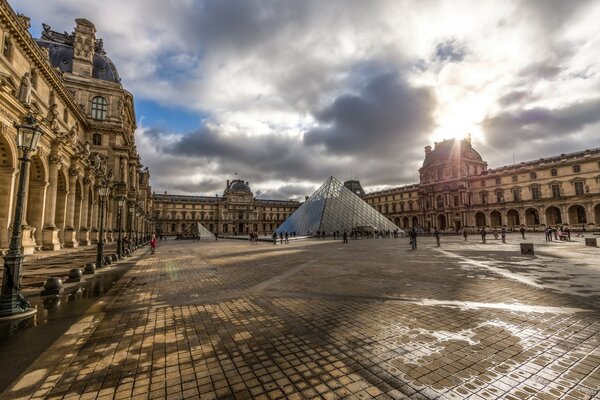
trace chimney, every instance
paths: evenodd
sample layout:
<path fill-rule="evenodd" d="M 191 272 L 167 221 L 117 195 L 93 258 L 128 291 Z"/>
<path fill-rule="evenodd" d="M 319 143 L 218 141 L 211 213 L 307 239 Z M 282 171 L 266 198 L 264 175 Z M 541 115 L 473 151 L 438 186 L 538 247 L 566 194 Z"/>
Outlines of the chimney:
<path fill-rule="evenodd" d="M 229 187 L 230 186 L 230 182 L 228 179 L 226 182 L 226 186 Z"/>
<path fill-rule="evenodd" d="M 432 149 L 431 146 L 427 145 L 429 146 L 425 146 L 425 155 L 427 156 L 431 153 Z"/>
<path fill-rule="evenodd" d="M 92 75 L 94 52 L 95 44 L 96 40 L 95 36 L 96 30 L 94 25 L 89 21 L 83 18 L 79 18 L 75 20 L 77 25 L 75 29 L 74 36 L 73 74 L 85 77 L 91 77 Z"/>

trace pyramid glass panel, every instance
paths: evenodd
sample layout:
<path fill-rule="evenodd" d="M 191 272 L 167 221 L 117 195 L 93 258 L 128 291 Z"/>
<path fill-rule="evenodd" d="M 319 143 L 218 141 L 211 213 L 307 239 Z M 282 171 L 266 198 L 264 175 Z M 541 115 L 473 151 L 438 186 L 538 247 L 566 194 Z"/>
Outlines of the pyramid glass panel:
<path fill-rule="evenodd" d="M 197 234 L 199 239 L 202 240 L 214 240 L 214 234 L 211 232 L 205 227 L 200 223 L 198 221 L 197 226 L 197 230 L 196 234 Z"/>
<path fill-rule="evenodd" d="M 299 236 L 310 235 L 320 231 L 330 234 L 335 231 L 344 232 L 351 232 L 355 229 L 363 229 L 368 228 L 381 231 L 390 230 L 400 230 L 397 226 L 355 194 L 334 177 L 330 177 L 316 192 L 281 225 L 277 228 L 276 233 L 295 232 Z"/>

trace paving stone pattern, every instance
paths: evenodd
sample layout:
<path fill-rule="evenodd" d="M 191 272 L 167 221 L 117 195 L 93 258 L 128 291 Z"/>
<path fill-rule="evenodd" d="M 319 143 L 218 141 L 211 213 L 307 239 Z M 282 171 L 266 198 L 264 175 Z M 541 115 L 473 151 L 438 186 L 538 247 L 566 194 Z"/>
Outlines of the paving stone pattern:
<path fill-rule="evenodd" d="M 45 398 L 120 399 L 134 398 L 201 399 L 466 399 L 588 399 L 600 397 L 600 326 L 598 300 L 600 269 L 594 262 L 599 249 L 585 249 L 580 242 L 547 244 L 537 241 L 537 258 L 525 258 L 519 254 L 517 237 L 509 236 L 513 243 L 481 245 L 446 237 L 439 251 L 429 239 L 421 240 L 419 251 L 411 252 L 405 240 L 358 240 L 347 245 L 330 241 L 308 241 L 276 246 L 264 243 L 255 246 L 242 241 L 162 242 L 155 255 L 146 257 L 125 275 L 126 285 L 50 371 L 22 397 Z M 533 312 L 535 306 L 547 312 Z"/>

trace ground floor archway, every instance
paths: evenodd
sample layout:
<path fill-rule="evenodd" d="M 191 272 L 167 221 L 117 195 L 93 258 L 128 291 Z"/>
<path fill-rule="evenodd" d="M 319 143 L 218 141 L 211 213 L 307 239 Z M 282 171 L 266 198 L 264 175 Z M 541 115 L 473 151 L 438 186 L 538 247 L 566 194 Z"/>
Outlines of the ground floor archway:
<path fill-rule="evenodd" d="M 500 212 L 496 210 L 495 210 L 490 213 L 490 225 L 493 227 L 500 227 L 502 224 L 502 217 Z"/>
<path fill-rule="evenodd" d="M 568 209 L 569 219 L 569 223 L 572 225 L 587 224 L 587 215 L 585 207 L 578 205 L 573 205 Z"/>
<path fill-rule="evenodd" d="M 526 221 L 525 222 L 527 226 L 535 226 L 540 225 L 540 219 L 538 210 L 533 208 L 530 208 L 525 211 L 525 217 Z"/>
<path fill-rule="evenodd" d="M 518 211 L 513 209 L 512 209 L 507 212 L 507 226 L 512 227 L 520 225 L 520 216 Z"/>
<path fill-rule="evenodd" d="M 475 215 L 475 222 L 477 227 L 481 228 L 486 226 L 486 218 L 484 213 L 482 212 L 477 212 Z"/>
<path fill-rule="evenodd" d="M 440 213 L 437 217 L 437 229 L 441 230 L 445 230 L 447 228 L 446 217 L 445 215 L 441 214 Z"/>

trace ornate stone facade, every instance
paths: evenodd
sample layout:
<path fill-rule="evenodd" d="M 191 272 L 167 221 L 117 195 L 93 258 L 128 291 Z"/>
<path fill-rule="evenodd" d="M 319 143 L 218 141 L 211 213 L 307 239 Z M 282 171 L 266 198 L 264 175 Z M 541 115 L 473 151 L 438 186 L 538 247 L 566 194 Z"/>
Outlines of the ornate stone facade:
<path fill-rule="evenodd" d="M 106 240 L 116 240 L 117 222 L 117 196 L 126 196 L 136 210 L 131 214 L 123 208 L 123 228 L 129 231 L 149 231 L 152 202 L 147 169 L 143 169 L 134 142 L 135 118 L 132 95 L 122 88 L 116 69 L 95 37 L 95 26 L 85 19 L 77 19 L 74 34 L 58 33 L 45 24 L 41 39 L 33 39 L 28 31 L 28 24 L 22 22 L 26 17 L 18 17 L 5 0 L 0 1 L 0 252 L 8 247 L 19 172 L 19 151 L 16 146 L 16 131 L 12 124 L 22 122 L 24 116 L 31 113 L 35 116 L 43 132 L 38 149 L 33 155 L 28 179 L 25 211 L 23 223 L 24 229 L 23 247 L 26 255 L 38 250 L 57 250 L 61 248 L 88 245 L 97 241 L 99 223 L 97 179 L 91 167 L 93 160 L 101 158 L 108 173 L 112 171 L 114 184 L 107 202 L 106 225 Z"/>
<path fill-rule="evenodd" d="M 299 203 L 295 201 L 267 200 L 255 198 L 247 182 L 238 179 L 227 182 L 223 195 L 214 197 L 202 196 L 190 196 L 163 194 L 154 194 L 154 216 L 158 226 L 157 230 L 166 235 L 174 235 L 185 232 L 194 222 L 200 222 L 211 232 L 219 234 L 246 234 L 250 232 L 257 232 L 261 234 L 269 234 L 274 230 L 291 214 L 299 207 Z"/>
<path fill-rule="evenodd" d="M 596 230 L 600 222 L 600 148 L 591 149 L 492 169 L 487 169 L 487 164 L 472 147 L 470 137 L 460 140 L 447 140 L 425 148 L 425 159 L 419 171 L 420 183 L 367 194 L 365 200 L 402 228 L 418 227 L 425 230 L 436 228 L 443 230 L 488 227 L 492 228 L 504 226 L 511 228 L 523 226 L 529 229 L 542 229 L 547 225 L 568 225 L 573 229 Z"/>

